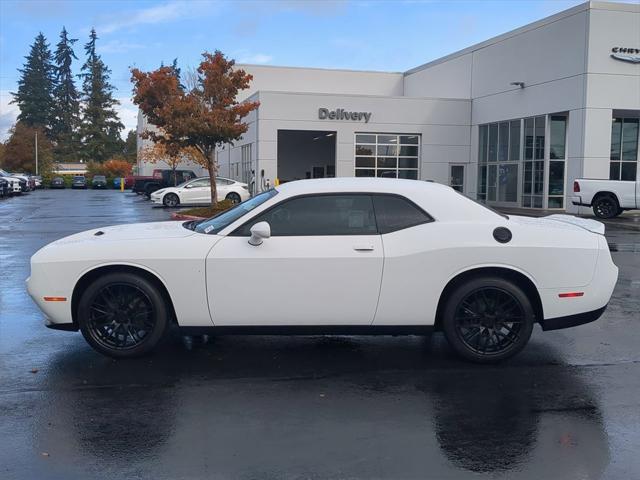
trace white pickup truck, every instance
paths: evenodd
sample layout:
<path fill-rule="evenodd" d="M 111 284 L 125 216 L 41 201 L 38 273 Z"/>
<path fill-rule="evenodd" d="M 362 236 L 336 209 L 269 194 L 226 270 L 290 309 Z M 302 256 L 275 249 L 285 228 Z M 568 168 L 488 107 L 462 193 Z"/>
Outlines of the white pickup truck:
<path fill-rule="evenodd" d="M 571 199 L 573 205 L 585 206 L 592 207 L 594 213 L 597 217 L 605 219 L 609 218 L 613 218 L 621 214 L 624 210 L 640 209 L 640 180 L 636 181 L 599 180 L 597 179 L 578 179 L 574 181 L 573 190 L 574 194 Z"/>

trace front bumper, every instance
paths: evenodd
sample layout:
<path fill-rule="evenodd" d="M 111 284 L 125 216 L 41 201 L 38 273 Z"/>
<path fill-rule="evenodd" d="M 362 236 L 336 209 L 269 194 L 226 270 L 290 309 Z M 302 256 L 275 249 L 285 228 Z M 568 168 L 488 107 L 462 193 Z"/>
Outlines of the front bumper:
<path fill-rule="evenodd" d="M 45 326 L 50 329 L 54 330 L 65 331 L 77 331 L 79 330 L 78 326 L 74 323 L 69 323 L 59 324 L 51 322 L 48 318 L 46 319 L 45 320 Z"/>

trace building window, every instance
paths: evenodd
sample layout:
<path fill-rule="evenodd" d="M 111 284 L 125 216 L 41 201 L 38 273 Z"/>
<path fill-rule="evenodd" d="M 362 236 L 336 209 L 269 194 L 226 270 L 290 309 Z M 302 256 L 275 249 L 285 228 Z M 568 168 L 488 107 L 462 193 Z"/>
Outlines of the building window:
<path fill-rule="evenodd" d="M 524 119 L 524 143 L 523 184 L 522 207 L 543 208 L 544 186 L 544 171 L 546 120 L 546 116 L 539 116 L 537 117 Z"/>
<path fill-rule="evenodd" d="M 639 118 L 613 118 L 612 123 L 611 137 L 610 170 L 610 180 L 616 180 L 635 181 L 637 176 L 638 150 Z"/>
<path fill-rule="evenodd" d="M 252 144 L 246 144 L 241 147 L 241 156 L 242 178 L 242 182 L 249 184 L 252 177 L 251 173 L 252 161 Z"/>
<path fill-rule="evenodd" d="M 518 165 L 521 157 L 520 146 L 520 120 L 509 121 L 479 126 L 479 143 L 478 200 L 483 201 L 509 203 L 517 203 L 518 195 Z"/>
<path fill-rule="evenodd" d="M 567 117 L 563 115 L 552 115 L 550 118 L 550 147 L 549 158 L 550 156 L 548 179 L 549 184 L 548 191 L 548 208 L 564 208 L 565 180 L 566 142 L 566 131 Z"/>
<path fill-rule="evenodd" d="M 418 179 L 419 175 L 420 151 L 420 134 L 390 134 L 356 133 L 355 138 L 355 177 L 379 177 L 413 179 Z"/>

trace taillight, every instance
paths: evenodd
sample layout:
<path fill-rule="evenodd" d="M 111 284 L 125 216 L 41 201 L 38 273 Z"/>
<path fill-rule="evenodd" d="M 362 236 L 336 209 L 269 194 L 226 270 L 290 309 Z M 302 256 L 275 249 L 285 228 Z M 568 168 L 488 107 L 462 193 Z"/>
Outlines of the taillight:
<path fill-rule="evenodd" d="M 580 192 L 580 186 L 578 182 L 576 181 L 574 181 L 573 185 L 573 189 L 574 193 L 576 193 Z"/>

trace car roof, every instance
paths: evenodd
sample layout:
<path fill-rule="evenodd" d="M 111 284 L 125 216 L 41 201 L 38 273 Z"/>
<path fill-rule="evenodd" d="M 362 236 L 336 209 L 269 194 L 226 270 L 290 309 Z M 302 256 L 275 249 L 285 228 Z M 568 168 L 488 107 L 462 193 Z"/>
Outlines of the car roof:
<path fill-rule="evenodd" d="M 274 188 L 286 197 L 310 194 L 337 193 L 372 193 L 401 195 L 414 202 L 437 220 L 460 221 L 471 221 L 496 220 L 500 218 L 499 214 L 468 198 L 448 186 L 433 182 L 405 179 L 340 177 L 336 178 L 300 180 L 285 183 Z"/>

